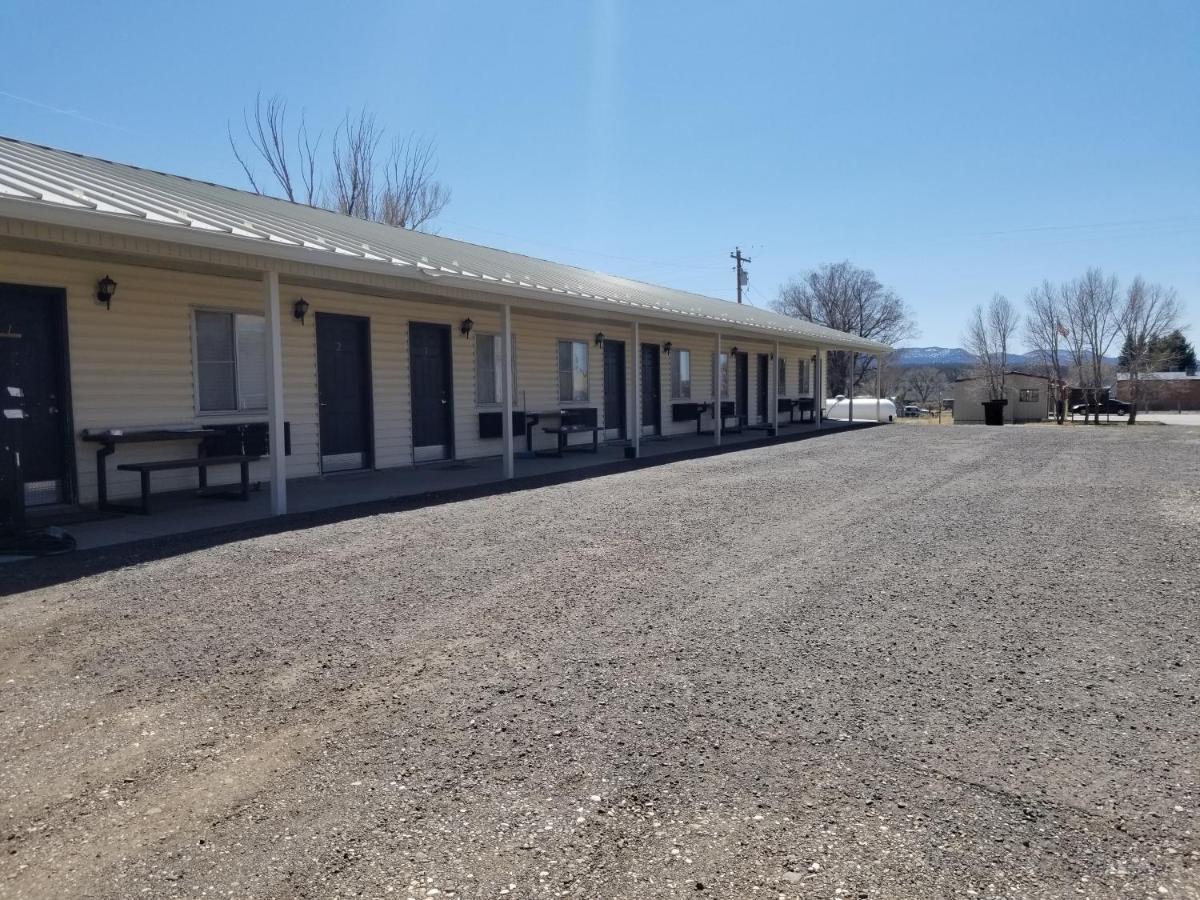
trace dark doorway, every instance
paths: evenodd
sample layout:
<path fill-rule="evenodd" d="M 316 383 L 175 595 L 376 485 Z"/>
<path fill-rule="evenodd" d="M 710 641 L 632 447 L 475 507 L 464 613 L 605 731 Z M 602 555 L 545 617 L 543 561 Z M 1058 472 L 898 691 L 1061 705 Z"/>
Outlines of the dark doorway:
<path fill-rule="evenodd" d="M 316 313 L 316 325 L 321 471 L 330 472 L 368 468 L 372 465 L 372 398 L 369 319 L 363 317 Z"/>
<path fill-rule="evenodd" d="M 25 505 L 32 507 L 74 501 L 68 362 L 67 357 L 65 293 L 60 289 L 7 284 L 0 284 L 0 391 L 5 401 L 13 400 L 24 412 L 17 438 Z"/>
<path fill-rule="evenodd" d="M 414 460 L 418 462 L 451 458 L 453 451 L 453 388 L 451 354 L 451 334 L 449 325 L 417 323 L 410 323 L 410 363 L 412 406 L 412 427 Z"/>
<path fill-rule="evenodd" d="M 604 422 L 606 439 L 624 439 L 626 435 L 626 400 L 625 345 L 622 341 L 605 340 L 603 347 L 604 359 L 603 380 L 605 403 Z"/>
<path fill-rule="evenodd" d="M 748 362 L 749 354 L 745 352 L 739 352 L 735 355 L 736 371 L 736 415 L 741 423 L 745 424 L 748 420 L 749 389 L 748 376 Z"/>
<path fill-rule="evenodd" d="M 759 353 L 757 359 L 757 398 L 758 416 L 760 422 L 769 422 L 769 389 L 770 355 Z"/>
<path fill-rule="evenodd" d="M 661 388 L 660 365 L 660 349 L 658 344 L 641 344 L 641 430 L 643 435 L 659 435 L 661 431 Z"/>

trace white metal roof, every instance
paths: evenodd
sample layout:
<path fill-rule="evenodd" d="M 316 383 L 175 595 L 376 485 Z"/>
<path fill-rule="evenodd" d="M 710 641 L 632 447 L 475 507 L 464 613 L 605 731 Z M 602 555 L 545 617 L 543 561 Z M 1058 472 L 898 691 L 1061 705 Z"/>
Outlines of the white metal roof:
<path fill-rule="evenodd" d="M 0 136 L 0 216 L 39 221 L 76 221 L 80 227 L 144 235 L 150 233 L 176 243 L 226 247 L 259 255 L 300 259 L 317 264 L 424 279 L 443 278 L 462 287 L 550 300 L 557 296 L 621 307 L 629 315 L 643 308 L 665 317 L 768 333 L 773 338 L 815 341 L 828 348 L 855 349 L 872 353 L 889 349 L 886 345 L 750 306 L 525 256 L 426 233 L 393 227 L 267 196 L 85 156 Z"/>

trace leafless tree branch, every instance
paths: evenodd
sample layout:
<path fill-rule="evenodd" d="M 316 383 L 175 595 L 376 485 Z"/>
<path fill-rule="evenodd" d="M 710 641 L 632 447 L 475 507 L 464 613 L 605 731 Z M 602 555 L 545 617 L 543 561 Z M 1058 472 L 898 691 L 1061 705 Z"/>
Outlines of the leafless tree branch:
<path fill-rule="evenodd" d="M 909 308 L 895 292 L 883 286 L 872 271 L 856 267 L 847 260 L 811 270 L 781 287 L 778 297 L 772 306 L 775 311 L 807 320 L 837 330 L 892 344 L 915 333 L 915 327 Z M 830 352 L 827 359 L 829 387 L 832 393 L 848 393 L 861 383 L 873 366 L 872 358 L 864 354 L 851 374 L 851 353 Z"/>
<path fill-rule="evenodd" d="M 323 134 L 311 135 L 304 112 L 294 133 L 288 123 L 286 100 L 279 95 L 264 99 L 259 93 L 251 110 L 243 110 L 244 139 L 253 152 L 244 151 L 227 126 L 231 149 L 255 192 L 265 193 L 249 161 L 256 156 L 268 168 L 282 195 L 287 199 L 325 207 L 352 216 L 404 228 L 425 228 L 450 203 L 450 190 L 436 179 L 435 144 L 412 135 L 392 141 L 388 153 L 381 156 L 379 149 L 387 133 L 366 107 L 354 113 L 348 111 L 336 128 L 324 164 L 320 153 Z"/>

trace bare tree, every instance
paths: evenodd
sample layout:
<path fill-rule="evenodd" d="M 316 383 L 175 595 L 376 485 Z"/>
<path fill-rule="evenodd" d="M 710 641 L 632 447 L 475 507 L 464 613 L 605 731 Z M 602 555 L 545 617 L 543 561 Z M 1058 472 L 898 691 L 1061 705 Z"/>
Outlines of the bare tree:
<path fill-rule="evenodd" d="M 1087 399 L 1085 408 L 1095 413 L 1095 422 L 1099 425 L 1099 402 L 1105 374 L 1105 357 L 1118 333 L 1117 302 L 1119 283 L 1115 276 L 1105 277 L 1099 268 L 1089 268 L 1083 276 L 1063 288 L 1064 305 L 1070 322 L 1070 349 Z"/>
<path fill-rule="evenodd" d="M 243 109 L 243 125 L 246 137 L 254 151 L 267 166 L 287 200 L 316 205 L 318 186 L 316 175 L 316 156 L 320 141 L 320 134 L 314 142 L 310 137 L 303 111 L 294 137 L 296 157 L 294 165 L 287 121 L 287 101 L 277 94 L 264 101 L 260 93 L 256 97 L 252 115 Z M 264 193 L 252 168 L 238 146 L 227 123 L 227 134 L 234 154 L 256 193 Z M 297 172 L 293 176 L 293 164 Z"/>
<path fill-rule="evenodd" d="M 1056 420 L 1060 425 L 1064 423 L 1067 398 L 1064 390 L 1066 382 L 1062 355 L 1069 332 L 1064 322 L 1067 317 L 1063 305 L 1062 291 L 1048 280 L 1044 280 L 1040 286 L 1031 290 L 1027 297 L 1026 340 L 1040 360 L 1045 374 L 1053 380 L 1056 399 Z"/>
<path fill-rule="evenodd" d="M 928 404 L 933 397 L 940 398 L 945 391 L 948 381 L 945 372 L 935 367 L 915 367 L 907 373 L 907 383 L 912 389 L 916 397 L 922 405 Z"/>
<path fill-rule="evenodd" d="M 1018 329 L 1020 320 L 1017 310 L 1003 294 L 995 294 L 986 308 L 981 304 L 976 306 L 969 321 L 965 338 L 966 349 L 977 358 L 980 376 L 987 382 L 989 397 L 993 400 L 1006 399 L 1006 374 L 1008 367 L 1008 353 L 1012 340 Z"/>
<path fill-rule="evenodd" d="M 883 286 L 872 271 L 856 267 L 847 260 L 809 271 L 783 286 L 772 306 L 775 311 L 810 321 L 840 331 L 891 344 L 916 333 L 909 308 L 895 292 Z M 850 394 L 873 367 L 871 357 L 864 355 L 851 373 L 851 352 L 829 351 L 827 358 L 828 385 L 832 394 Z"/>
<path fill-rule="evenodd" d="M 450 201 L 450 190 L 436 179 L 435 144 L 413 135 L 392 139 L 385 154 L 379 151 L 388 134 L 366 108 L 354 114 L 348 112 L 336 128 L 327 157 L 320 156 L 321 134 L 312 140 L 303 112 L 294 133 L 288 122 L 286 100 L 277 94 L 265 100 L 257 94 L 252 112 L 243 111 L 243 128 L 251 151 L 244 152 L 229 129 L 229 140 L 235 156 L 256 193 L 266 193 L 248 158 L 256 157 L 264 163 L 284 197 L 292 201 L 321 206 L 356 217 L 404 228 L 421 229 L 438 216 Z"/>
<path fill-rule="evenodd" d="M 435 146 L 430 141 L 410 135 L 394 141 L 383 168 L 383 185 L 377 212 L 378 220 L 399 227 L 420 228 L 441 212 L 450 201 L 450 191 L 436 179 Z"/>
<path fill-rule="evenodd" d="M 376 154 L 382 135 L 376 123 L 375 117 L 364 109 L 353 119 L 348 112 L 335 131 L 332 155 L 332 174 L 328 177 L 329 206 L 344 214 L 375 221 L 375 200 Z"/>
<path fill-rule="evenodd" d="M 1116 313 L 1117 330 L 1123 337 L 1124 343 L 1120 365 L 1129 374 L 1130 404 L 1129 424 L 1135 424 L 1141 393 L 1141 374 L 1159 369 L 1163 361 L 1163 343 L 1161 338 L 1177 327 L 1181 307 L 1175 291 L 1158 284 L 1148 284 L 1138 275 L 1128 287 L 1123 303 Z"/>

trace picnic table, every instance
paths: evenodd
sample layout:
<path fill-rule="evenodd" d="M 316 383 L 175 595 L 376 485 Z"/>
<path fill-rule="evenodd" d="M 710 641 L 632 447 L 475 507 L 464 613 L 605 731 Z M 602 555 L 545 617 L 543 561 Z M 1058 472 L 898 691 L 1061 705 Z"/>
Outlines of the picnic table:
<path fill-rule="evenodd" d="M 96 453 L 98 508 L 106 511 L 149 513 L 149 477 L 151 472 L 187 468 L 197 468 L 202 491 L 207 485 L 207 468 L 216 465 L 237 464 L 241 466 L 241 490 L 237 496 L 241 499 L 248 498 L 248 464 L 260 457 L 256 455 L 234 454 L 207 456 L 199 454 L 192 458 L 118 465 L 119 469 L 139 472 L 141 480 L 141 507 L 112 503 L 108 500 L 107 485 L 107 458 L 115 453 L 117 444 L 172 442 L 191 440 L 202 441 L 225 434 L 224 430 L 199 426 L 180 426 L 137 429 L 116 429 L 84 430 L 81 434 L 82 441 L 101 444 Z"/>

